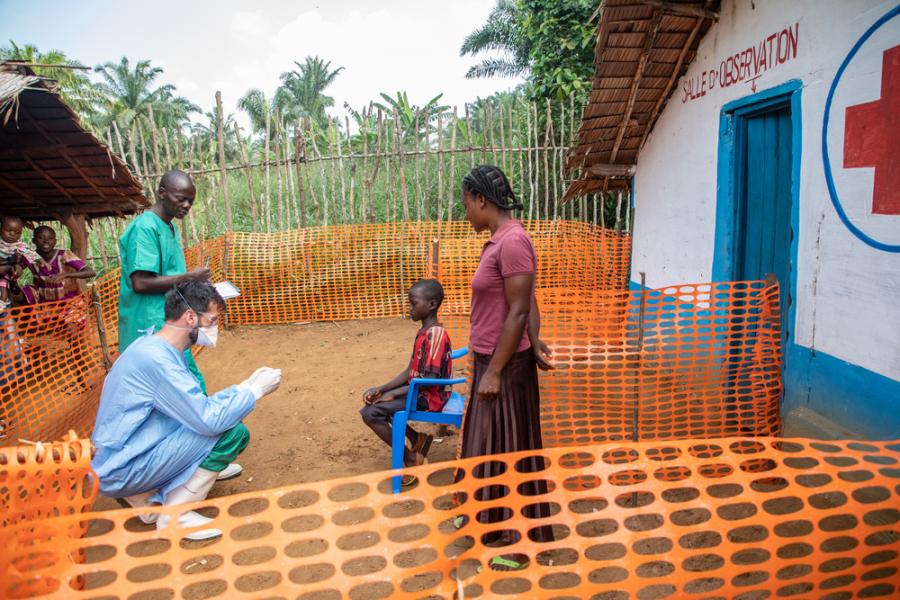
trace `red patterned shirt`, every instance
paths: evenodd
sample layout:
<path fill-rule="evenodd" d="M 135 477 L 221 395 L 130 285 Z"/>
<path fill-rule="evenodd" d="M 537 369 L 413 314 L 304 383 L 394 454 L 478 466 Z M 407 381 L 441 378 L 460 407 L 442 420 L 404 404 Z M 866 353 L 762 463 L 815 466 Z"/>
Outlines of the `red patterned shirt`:
<path fill-rule="evenodd" d="M 417 333 L 409 368 L 409 380 L 416 378 L 435 378 L 448 379 L 452 376 L 451 342 L 447 332 L 440 324 L 426 329 L 422 328 Z M 420 397 L 424 397 L 428 402 L 429 411 L 436 412 L 441 412 L 450 395 L 449 389 L 445 386 L 431 386 L 420 388 Z"/>

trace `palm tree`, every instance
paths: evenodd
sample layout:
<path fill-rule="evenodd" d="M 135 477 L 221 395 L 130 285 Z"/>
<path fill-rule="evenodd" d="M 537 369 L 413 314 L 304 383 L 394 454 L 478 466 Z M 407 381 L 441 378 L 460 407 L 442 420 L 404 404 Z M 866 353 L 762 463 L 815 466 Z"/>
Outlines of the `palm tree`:
<path fill-rule="evenodd" d="M 486 58 L 470 68 L 466 75 L 467 78 L 511 77 L 525 74 L 528 70 L 530 44 L 517 30 L 517 9 L 515 0 L 498 0 L 490 14 L 486 23 L 466 36 L 460 50 L 460 56 L 480 54 L 486 52 L 497 52 L 498 56 Z"/>
<path fill-rule="evenodd" d="M 444 94 L 439 94 L 430 100 L 421 108 L 410 103 L 406 92 L 397 92 L 396 99 L 384 93 L 379 94 L 386 103 L 374 102 L 374 106 L 386 113 L 389 117 L 396 111 L 404 138 L 414 137 L 421 131 L 431 129 L 431 124 L 438 119 L 438 115 L 446 113 L 451 107 L 437 104 Z"/>
<path fill-rule="evenodd" d="M 97 115 L 97 108 L 103 97 L 99 91 L 82 71 L 68 67 L 84 67 L 80 62 L 69 59 L 64 52 L 53 49 L 47 52 L 40 52 L 37 46 L 30 44 L 20 46 L 11 39 L 8 46 L 0 48 L 0 60 L 15 60 L 42 66 L 31 67 L 37 75 L 55 80 L 57 90 L 66 103 L 82 117 L 88 124 L 92 124 Z"/>
<path fill-rule="evenodd" d="M 334 105 L 334 98 L 324 94 L 325 89 L 332 83 L 344 67 L 331 70 L 331 61 L 325 61 L 317 56 L 307 56 L 304 63 L 294 62 L 298 69 L 282 73 L 281 78 L 282 83 L 275 95 L 275 104 L 286 118 L 293 120 L 305 117 L 311 120 L 323 129 L 327 127 L 329 120 L 325 110 Z"/>
<path fill-rule="evenodd" d="M 133 69 L 127 57 L 122 57 L 119 63 L 108 62 L 94 68 L 103 80 L 97 85 L 106 97 L 106 113 L 103 118 L 107 123 L 115 121 L 121 129 L 128 130 L 137 117 L 145 121 L 148 116 L 148 107 L 152 107 L 157 127 L 170 129 L 183 125 L 191 112 L 200 112 L 198 107 L 185 98 L 175 95 L 175 87 L 170 84 L 154 87 L 154 82 L 163 71 L 161 67 L 153 67 L 148 59 L 135 62 Z"/>
<path fill-rule="evenodd" d="M 268 112 L 270 121 L 273 118 L 275 106 L 274 99 L 266 99 L 265 94 L 261 89 L 254 88 L 247 91 L 238 101 L 238 108 L 244 111 L 249 116 L 251 123 L 251 129 L 256 133 L 264 132 L 266 127 L 266 115 Z"/>
<path fill-rule="evenodd" d="M 218 128 L 217 107 L 213 106 L 211 110 L 203 114 L 204 120 L 191 126 L 191 134 L 197 136 L 201 141 L 201 147 L 208 147 L 211 141 L 217 139 Z M 223 114 L 223 137 L 226 159 L 231 159 L 238 156 L 238 152 L 237 143 L 233 136 L 235 120 L 233 113 Z"/>

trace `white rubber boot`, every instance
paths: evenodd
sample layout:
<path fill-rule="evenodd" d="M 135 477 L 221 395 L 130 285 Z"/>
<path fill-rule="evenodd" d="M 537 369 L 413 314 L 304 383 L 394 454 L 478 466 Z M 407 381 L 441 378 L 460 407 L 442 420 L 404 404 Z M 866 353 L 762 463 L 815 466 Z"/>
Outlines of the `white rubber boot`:
<path fill-rule="evenodd" d="M 122 498 L 129 507 L 136 508 L 142 508 L 155 506 L 159 505 L 150 501 L 150 498 L 158 491 L 154 489 L 147 492 L 133 495 Z M 155 513 L 142 513 L 137 516 L 144 524 L 151 525 L 156 523 L 159 515 Z"/>
<path fill-rule="evenodd" d="M 198 468 L 187 482 L 171 491 L 167 496 L 164 503 L 165 506 L 178 505 L 205 500 L 218 475 L 215 471 Z M 182 527 L 199 527 L 209 524 L 212 520 L 194 511 L 187 511 L 179 516 L 178 521 Z M 183 537 L 188 540 L 197 541 L 211 539 L 223 535 L 220 529 L 210 528 L 191 532 Z M 169 516 L 161 513 L 157 521 L 157 527 L 160 531 L 169 525 Z"/>
<path fill-rule="evenodd" d="M 228 479 L 239 476 L 242 472 L 242 468 L 240 464 L 234 463 L 230 463 L 225 469 L 218 473 L 216 480 L 217 481 L 227 480 Z"/>

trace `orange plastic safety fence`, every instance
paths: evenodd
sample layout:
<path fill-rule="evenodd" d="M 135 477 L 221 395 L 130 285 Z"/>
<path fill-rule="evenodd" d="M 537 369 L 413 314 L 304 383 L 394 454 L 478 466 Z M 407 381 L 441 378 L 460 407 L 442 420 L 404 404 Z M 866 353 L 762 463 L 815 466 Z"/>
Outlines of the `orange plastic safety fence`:
<path fill-rule="evenodd" d="M 779 299 L 778 286 L 756 281 L 694 284 L 649 291 L 595 291 L 560 288 L 538 288 L 537 298 L 541 311 L 541 338 L 552 349 L 554 369 L 540 375 L 542 431 L 545 446 L 566 446 L 617 440 L 687 439 L 739 435 L 776 435 L 782 431 L 779 407 L 782 392 Z M 457 346 L 466 345 L 468 315 L 446 315 L 442 316 Z"/>
<path fill-rule="evenodd" d="M 160 530 L 139 524 L 132 509 L 24 523 L 13 528 L 14 544 L 0 578 L 0 593 L 14 593 L 42 581 L 59 598 L 235 598 L 250 597 L 320 599 L 527 597 L 655 600 L 661 598 L 810 598 L 897 597 L 899 584 L 900 443 L 731 438 L 725 439 L 597 445 L 469 459 L 452 466 L 436 464 L 413 469 L 419 483 L 401 495 L 391 495 L 389 472 L 208 500 L 199 504 L 225 535 L 213 542 L 182 541 L 183 529 Z M 499 557 L 528 565 L 520 571 L 498 571 L 491 565 Z M 66 534 L 74 523 L 90 523 L 86 539 L 75 539 Z M 72 564 L 67 556 L 85 550 L 87 564 Z M 84 591 L 69 586 L 80 575 L 86 580 Z M 155 509 L 175 516 L 183 508 Z"/>
<path fill-rule="evenodd" d="M 8 558 L 0 558 L 0 569 L 16 577 L 22 576 L 8 560 L 14 542 L 14 525 L 64 515 L 76 515 L 89 511 L 98 495 L 98 482 L 90 467 L 91 451 L 90 441 L 78 439 L 74 431 L 70 431 L 63 441 L 45 444 L 38 443 L 0 449 L 0 546 Z M 40 579 L 14 590 L 6 589 L 0 593 L 3 597 L 26 597 L 55 590 L 54 582 Z M 87 530 L 86 523 L 75 521 L 66 526 L 66 538 L 81 538 Z M 84 563 L 85 554 L 84 550 L 75 550 L 67 559 Z M 75 589 L 82 589 L 84 581 L 82 577 L 75 577 L 70 584 Z M 27 557 L 23 564 L 28 565 L 29 561 L 40 557 Z"/>
<path fill-rule="evenodd" d="M 407 288 L 420 278 L 440 274 L 448 295 L 444 314 L 461 341 L 465 338 L 460 310 L 468 310 L 469 284 L 487 235 L 475 235 L 467 223 L 423 222 L 321 227 L 271 234 L 234 233 L 205 241 L 185 251 L 188 268 L 210 267 L 212 281 L 230 280 L 241 289 L 241 296 L 229 302 L 226 322 L 233 325 L 289 323 L 307 321 L 404 316 Z M 82 435 L 89 435 L 104 370 L 94 310 L 88 296 L 67 302 L 12 309 L 2 321 L 5 344 L 0 352 L 0 387 L 10 427 L 4 445 L 18 438 L 53 440 L 72 428 Z M 627 285 L 630 237 L 582 223 L 561 221 L 526 222 L 540 257 L 538 288 L 561 286 L 579 290 L 622 289 Z M 95 281 L 94 289 L 110 358 L 117 356 L 120 272 L 117 268 Z"/>
<path fill-rule="evenodd" d="M 225 267 L 223 275 L 240 288 L 243 294 L 229 303 L 229 321 L 234 324 L 267 324 L 399 316 L 405 315 L 407 289 L 417 280 L 438 272 L 447 296 L 445 314 L 455 314 L 466 301 L 471 280 L 487 235 L 473 233 L 468 223 L 406 222 L 398 223 L 320 227 L 270 234 L 229 233 L 221 251 Z M 631 237 L 603 230 L 585 223 L 557 221 L 534 221 L 525 223 L 534 240 L 540 263 L 538 286 L 567 286 L 579 289 L 623 289 L 627 287 Z"/>
<path fill-rule="evenodd" d="M 61 442 L 37 443 L 0 448 L 0 527 L 6 528 L 21 521 L 28 521 L 67 514 L 79 514 L 88 510 L 97 498 L 98 483 L 91 470 L 91 445 L 88 439 L 79 439 L 74 431 L 70 431 Z"/>
<path fill-rule="evenodd" d="M 6 439 L 0 441 L 1 445 L 16 444 L 18 440 L 43 441 L 62 438 L 71 429 L 84 436 L 92 427 L 106 370 L 99 344 L 96 321 L 89 296 L 84 295 L 61 301 L 6 309 L 0 313 L 0 419 L 4 422 Z"/>

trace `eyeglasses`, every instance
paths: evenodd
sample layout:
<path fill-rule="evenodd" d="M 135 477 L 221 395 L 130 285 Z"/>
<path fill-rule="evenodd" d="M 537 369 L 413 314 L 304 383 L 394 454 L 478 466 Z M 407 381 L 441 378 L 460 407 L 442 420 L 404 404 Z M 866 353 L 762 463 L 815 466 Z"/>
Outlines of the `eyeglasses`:
<path fill-rule="evenodd" d="M 205 317 L 209 322 L 209 326 L 213 326 L 217 325 L 218 321 L 218 315 L 210 315 L 210 313 L 203 311 L 199 311 L 191 306 L 177 287 L 173 287 L 175 292 L 189 310 L 193 310 L 197 315 L 201 317 Z"/>

